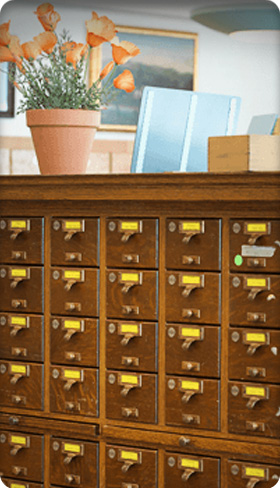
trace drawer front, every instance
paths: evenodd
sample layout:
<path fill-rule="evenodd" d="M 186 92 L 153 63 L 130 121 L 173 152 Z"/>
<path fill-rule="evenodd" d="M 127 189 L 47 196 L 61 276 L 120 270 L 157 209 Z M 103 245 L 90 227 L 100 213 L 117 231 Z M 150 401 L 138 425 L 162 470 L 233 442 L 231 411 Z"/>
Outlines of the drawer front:
<path fill-rule="evenodd" d="M 78 218 L 53 218 L 51 222 L 51 261 L 52 265 L 59 265 L 70 266 L 74 265 L 81 266 L 97 266 L 99 260 L 98 251 L 99 235 L 99 224 L 98 219 Z"/>
<path fill-rule="evenodd" d="M 3 313 L 0 316 L 0 354 L 3 359 L 22 360 L 39 362 L 43 360 L 42 345 L 43 321 L 43 317 L 32 315 L 7 314 Z"/>
<path fill-rule="evenodd" d="M 280 275 L 244 275 L 232 274 L 230 277 L 230 323 L 233 325 L 242 325 L 268 327 L 279 327 L 279 322 L 278 318 L 279 312 L 280 282 Z"/>
<path fill-rule="evenodd" d="M 200 429 L 219 430 L 219 381 L 199 378 L 178 377 L 166 376 L 166 425 L 187 426 L 191 428 Z"/>
<path fill-rule="evenodd" d="M 230 379 L 235 379 L 252 381 L 277 383 L 279 380 L 280 363 L 278 353 L 280 349 L 280 331 L 265 329 L 237 329 L 231 328 L 229 331 L 229 375 Z"/>
<path fill-rule="evenodd" d="M 97 459 L 98 455 L 97 448 L 97 444 L 91 442 L 79 441 L 67 438 L 61 438 L 51 437 L 50 454 L 50 467 L 51 465 L 50 480 L 53 485 L 70 486 L 81 486 L 84 488 L 97 488 Z"/>
<path fill-rule="evenodd" d="M 232 220 L 230 223 L 230 267 L 232 271 L 243 271 L 247 272 L 254 271 L 261 273 L 280 272 L 280 249 L 278 244 L 280 232 L 280 220 L 262 221 L 240 220 Z"/>
<path fill-rule="evenodd" d="M 213 273 L 166 272 L 166 318 L 168 322 L 184 322 L 199 323 L 218 324 L 220 321 L 220 310 L 219 298 L 220 292 L 220 278 L 219 274 Z"/>
<path fill-rule="evenodd" d="M 181 454 L 170 452 L 165 454 L 165 482 L 164 487 L 167 488 L 175 487 L 180 488 L 185 488 L 186 486 L 196 488 L 205 488 L 206 486 L 210 488 L 219 488 L 220 486 L 219 477 L 220 479 L 219 470 L 219 460 L 217 459 L 198 456 L 194 456 L 191 454 Z"/>
<path fill-rule="evenodd" d="M 106 445 L 106 488 L 115 488 L 119 487 L 124 488 L 157 488 L 157 451 L 124 446 Z"/>
<path fill-rule="evenodd" d="M 106 417 L 112 419 L 148 423 L 156 423 L 157 419 L 156 411 L 157 399 L 156 395 L 157 389 L 157 382 L 156 375 L 127 372 L 107 371 L 106 394 Z"/>
<path fill-rule="evenodd" d="M 169 374 L 186 374 L 194 376 L 219 377 L 219 343 L 220 331 L 219 327 L 213 326 L 167 324 L 166 327 L 166 372 Z"/>
<path fill-rule="evenodd" d="M 7 266 L 1 266 L 0 271 L 0 288 L 1 304 L 0 306 L 3 311 L 16 311 L 28 313 L 42 313 L 43 309 L 42 288 L 43 290 L 43 269 L 39 267 Z"/>
<path fill-rule="evenodd" d="M 109 219 L 107 221 L 106 234 L 107 248 L 106 252 L 107 266 L 112 267 L 122 267 L 126 266 L 134 268 L 153 268 L 157 267 L 157 242 L 158 224 L 156 219 Z"/>
<path fill-rule="evenodd" d="M 43 233 L 43 220 L 40 218 L 31 218 L 11 217 L 13 218 L 0 217 L 0 262 L 4 263 L 15 264 L 19 263 L 24 264 L 41 264 L 44 262 L 43 255 L 42 239 Z"/>
<path fill-rule="evenodd" d="M 157 272 L 153 271 L 145 271 L 111 270 L 107 270 L 107 316 L 114 318 L 122 318 L 146 320 L 156 320 L 157 316 Z"/>
<path fill-rule="evenodd" d="M 0 479 L 3 481 L 4 485 L 8 487 L 9 488 L 43 488 L 43 485 L 38 483 L 29 482 L 19 481 L 16 479 L 11 479 L 3 477 Z"/>
<path fill-rule="evenodd" d="M 98 321 L 94 319 L 67 317 L 51 317 L 51 363 L 62 364 L 84 365 L 96 367 L 98 363 L 97 351 L 98 335 Z"/>
<path fill-rule="evenodd" d="M 0 404 L 4 406 L 8 406 L 31 409 L 42 410 L 43 406 L 43 394 L 42 390 L 43 372 L 43 366 L 38 364 L 18 362 L 7 362 L 1 361 L 0 366 Z"/>
<path fill-rule="evenodd" d="M 272 437 L 279 437 L 280 431 L 279 421 L 280 409 L 280 386 L 268 384 L 254 383 L 249 383 L 229 382 L 229 431 L 234 433 L 247 434 L 255 434 L 259 436 Z"/>
<path fill-rule="evenodd" d="M 166 267 L 170 269 L 183 269 L 196 270 L 200 269 L 207 270 L 220 270 L 220 220 L 172 219 L 167 219 L 166 224 Z"/>
<path fill-rule="evenodd" d="M 39 482 L 43 480 L 43 436 L 19 432 L 0 431 L 1 452 L 0 463 L 0 472 L 6 477 L 15 479 L 35 481 Z"/>
<path fill-rule="evenodd" d="M 227 488 L 246 488 L 250 487 L 254 488 L 255 486 L 259 488 L 269 488 L 276 487 L 277 482 L 280 478 L 280 467 L 278 466 L 258 464 L 254 463 L 231 460 L 228 461 L 227 476 Z"/>
<path fill-rule="evenodd" d="M 152 323 L 148 323 L 117 321 L 106 321 L 106 364 L 108 369 L 117 369 L 153 372 L 157 371 L 157 324 Z"/>
<path fill-rule="evenodd" d="M 64 315 L 66 314 L 82 316 L 98 316 L 98 271 L 95 269 L 80 269 L 58 268 L 51 268 L 51 310 L 53 314 Z"/>
<path fill-rule="evenodd" d="M 84 368 L 86 369 L 70 367 L 53 366 L 51 367 L 50 390 L 50 403 L 52 412 L 61 412 L 80 415 L 97 416 L 98 414 L 98 384 L 97 371 L 91 368 Z"/>

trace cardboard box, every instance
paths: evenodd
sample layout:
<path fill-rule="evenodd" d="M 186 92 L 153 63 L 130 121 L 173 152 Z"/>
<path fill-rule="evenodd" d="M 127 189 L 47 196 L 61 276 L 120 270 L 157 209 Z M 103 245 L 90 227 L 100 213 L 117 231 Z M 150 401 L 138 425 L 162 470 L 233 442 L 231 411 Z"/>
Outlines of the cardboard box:
<path fill-rule="evenodd" d="M 244 135 L 240 136 L 208 137 L 208 172 L 229 172 L 252 171 L 280 171 L 280 136 L 274 135 Z"/>

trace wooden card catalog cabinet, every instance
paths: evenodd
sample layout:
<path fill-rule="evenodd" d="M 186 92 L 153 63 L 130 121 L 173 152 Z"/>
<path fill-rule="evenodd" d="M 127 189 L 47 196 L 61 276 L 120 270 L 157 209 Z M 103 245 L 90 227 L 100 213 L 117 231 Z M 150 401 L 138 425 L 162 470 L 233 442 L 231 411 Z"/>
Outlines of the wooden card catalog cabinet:
<path fill-rule="evenodd" d="M 279 304 L 280 290 L 280 173 L 255 173 L 233 174 L 146 174 L 27 177 L 22 176 L 0 177 L 0 477 L 8 488 L 181 488 L 272 488 L 280 478 L 280 386 L 279 382 L 280 356 Z"/>

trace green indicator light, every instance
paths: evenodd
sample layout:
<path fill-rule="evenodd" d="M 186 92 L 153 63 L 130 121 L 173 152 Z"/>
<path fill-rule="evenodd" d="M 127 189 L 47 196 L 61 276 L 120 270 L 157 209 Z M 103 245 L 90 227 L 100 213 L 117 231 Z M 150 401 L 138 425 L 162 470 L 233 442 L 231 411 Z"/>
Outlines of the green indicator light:
<path fill-rule="evenodd" d="M 238 256 L 237 254 L 234 258 L 234 262 L 236 266 L 241 266 L 243 262 L 243 260 L 242 256 L 238 254 Z"/>

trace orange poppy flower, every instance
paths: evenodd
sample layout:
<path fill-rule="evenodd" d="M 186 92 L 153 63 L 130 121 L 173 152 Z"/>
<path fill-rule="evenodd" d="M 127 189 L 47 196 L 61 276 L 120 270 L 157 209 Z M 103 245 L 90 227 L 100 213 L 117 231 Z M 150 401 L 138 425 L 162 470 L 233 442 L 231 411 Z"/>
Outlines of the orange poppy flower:
<path fill-rule="evenodd" d="M 56 29 L 57 24 L 61 19 L 60 15 L 56 12 L 54 10 L 53 4 L 45 3 L 41 5 L 40 5 L 34 13 L 36 14 L 45 31 L 52 31 Z"/>
<path fill-rule="evenodd" d="M 114 66 L 114 61 L 109 62 L 105 67 L 104 67 L 99 76 L 100 80 L 104 79 L 112 70 Z"/>
<path fill-rule="evenodd" d="M 120 65 L 126 63 L 130 58 L 134 57 L 140 53 L 140 51 L 138 47 L 134 44 L 128 41 L 123 41 L 119 42 L 118 38 L 114 38 L 112 42 L 112 56 L 116 64 Z"/>
<path fill-rule="evenodd" d="M 38 42 L 34 41 L 30 41 L 23 44 L 22 43 L 23 54 L 24 58 L 28 60 L 31 58 L 35 59 L 34 60 L 41 54 L 42 50 Z"/>
<path fill-rule="evenodd" d="M 40 49 L 48 54 L 49 54 L 54 51 L 53 50 L 57 42 L 57 38 L 55 34 L 52 32 L 43 32 L 38 35 L 39 36 L 34 37 L 34 41 L 40 46 Z"/>
<path fill-rule="evenodd" d="M 8 47 L 4 46 L 0 46 L 0 63 L 5 62 L 14 62 L 15 60 L 13 55 L 9 49 Z"/>
<path fill-rule="evenodd" d="M 81 43 L 71 42 L 66 42 L 61 47 L 62 51 L 66 56 L 66 63 L 69 63 L 74 64 L 73 65 L 76 70 L 76 64 L 87 52 L 88 46 Z"/>
<path fill-rule="evenodd" d="M 105 42 L 110 42 L 114 37 L 116 32 L 115 24 L 109 19 L 105 15 L 99 18 L 96 12 L 92 12 L 92 19 L 85 22 L 87 30 L 87 37 L 86 39 L 88 44 L 92 47 L 96 47 L 100 45 Z"/>
<path fill-rule="evenodd" d="M 124 90 L 128 93 L 132 92 L 135 88 L 134 79 L 132 73 L 128 70 L 126 69 L 117 77 L 113 80 L 113 85 L 114 83 L 115 88 Z"/>
<path fill-rule="evenodd" d="M 0 46 L 8 46 L 9 42 L 10 42 L 11 36 L 9 32 L 10 20 L 9 22 L 1 24 L 0 27 Z"/>

